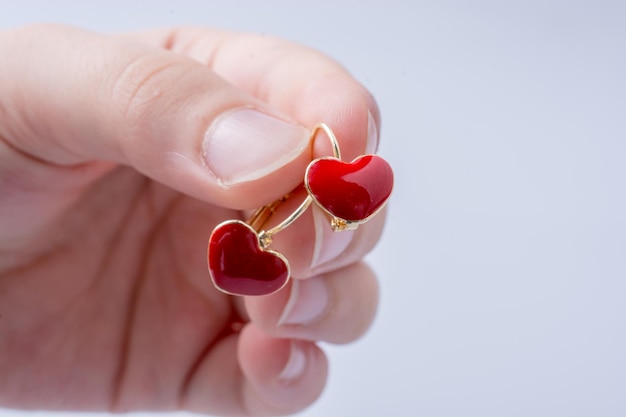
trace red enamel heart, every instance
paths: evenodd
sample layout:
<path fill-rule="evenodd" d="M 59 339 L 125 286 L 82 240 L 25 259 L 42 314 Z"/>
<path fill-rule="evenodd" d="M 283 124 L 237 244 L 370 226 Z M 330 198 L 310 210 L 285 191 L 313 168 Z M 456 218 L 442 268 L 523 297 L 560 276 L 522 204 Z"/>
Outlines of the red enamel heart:
<path fill-rule="evenodd" d="M 285 259 L 277 252 L 265 250 L 260 247 L 258 236 L 252 227 L 240 221 L 234 220 L 219 224 L 210 236 L 208 251 L 208 265 L 211 276 L 216 287 L 229 294 L 254 296 L 271 294 L 284 286 L 289 278 L 289 267 Z"/>
<path fill-rule="evenodd" d="M 336 217 L 344 220 L 357 222 L 365 220 L 377 212 L 384 204 L 390 196 L 393 186 L 393 172 L 389 164 L 382 158 L 376 155 L 364 155 L 349 163 L 344 162 L 334 158 L 324 158 L 313 161 L 307 169 L 306 178 L 306 185 L 309 191 L 316 201 L 331 214 Z"/>

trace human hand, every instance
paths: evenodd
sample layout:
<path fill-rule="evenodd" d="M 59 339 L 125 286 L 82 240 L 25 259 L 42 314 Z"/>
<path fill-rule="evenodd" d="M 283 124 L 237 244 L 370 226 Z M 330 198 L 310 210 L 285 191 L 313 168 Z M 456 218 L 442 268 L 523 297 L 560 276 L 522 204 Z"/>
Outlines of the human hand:
<path fill-rule="evenodd" d="M 310 157 L 308 128 L 321 121 L 334 129 L 346 161 L 377 147 L 378 111 L 370 94 L 336 63 L 313 50 L 272 38 L 185 27 L 107 37 L 63 26 L 39 25 L 0 32 L 0 227 L 0 407 L 122 411 L 182 409 L 212 414 L 237 415 L 288 414 L 302 409 L 318 397 L 326 381 L 327 361 L 315 342 L 347 343 L 356 339 L 369 327 L 377 307 L 376 276 L 360 260 L 378 240 L 384 219 L 382 214 L 353 232 L 332 233 L 320 211 L 310 210 L 271 245 L 289 259 L 294 279 L 282 290 L 267 297 L 233 298 L 213 289 L 206 266 L 206 242 L 214 226 L 225 219 L 244 218 L 247 211 L 278 199 L 300 184 Z M 316 140 L 315 155 L 329 154 L 328 145 Z"/>

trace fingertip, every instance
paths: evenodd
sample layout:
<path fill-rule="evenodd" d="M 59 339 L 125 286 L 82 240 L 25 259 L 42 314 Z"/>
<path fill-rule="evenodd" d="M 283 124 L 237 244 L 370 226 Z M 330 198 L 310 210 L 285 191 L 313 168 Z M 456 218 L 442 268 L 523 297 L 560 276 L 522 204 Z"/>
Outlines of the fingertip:
<path fill-rule="evenodd" d="M 371 326 L 375 318 L 379 301 L 379 286 L 377 276 L 367 264 L 359 262 L 347 267 L 307 279 L 294 279 L 285 288 L 278 292 L 265 297 L 247 297 L 245 301 L 250 321 L 264 332 L 277 338 L 292 338 L 300 340 L 321 341 L 337 344 L 351 343 L 363 336 Z"/>
<path fill-rule="evenodd" d="M 238 354 L 241 367 L 247 383 L 243 388 L 243 403 L 250 415 L 289 414 L 302 410 L 316 400 L 321 394 L 326 382 L 328 370 L 328 364 L 326 356 L 320 348 L 311 342 L 271 338 L 253 325 L 247 325 L 241 333 L 238 346 Z"/>

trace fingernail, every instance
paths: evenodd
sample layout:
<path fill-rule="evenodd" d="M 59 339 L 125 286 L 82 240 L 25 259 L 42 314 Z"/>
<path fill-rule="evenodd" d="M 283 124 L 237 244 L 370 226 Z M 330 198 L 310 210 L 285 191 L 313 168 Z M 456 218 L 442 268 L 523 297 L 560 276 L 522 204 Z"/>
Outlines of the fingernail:
<path fill-rule="evenodd" d="M 309 141 L 309 132 L 302 126 L 287 122 L 250 108 L 240 108 L 226 113 L 217 118 L 206 132 L 203 144 L 203 155 L 208 166 L 219 182 L 226 186 L 258 179 L 285 165 L 296 158 L 307 146 Z"/>
<path fill-rule="evenodd" d="M 314 278 L 305 280 L 293 279 L 292 281 L 289 298 L 278 321 L 277 325 L 308 325 L 313 323 L 321 317 L 326 312 L 329 302 L 329 295 L 327 286 L 324 280 L 320 278 Z"/>
<path fill-rule="evenodd" d="M 342 231 L 338 232 L 333 231 L 330 225 L 330 221 L 324 213 L 319 208 L 313 208 L 313 215 L 315 230 L 315 243 L 311 269 L 314 271 L 321 266 L 334 260 L 344 252 L 351 242 L 354 234 L 353 230 Z"/>
<path fill-rule="evenodd" d="M 306 369 L 306 354 L 300 345 L 292 340 L 290 348 L 290 354 L 285 366 L 278 376 L 278 380 L 285 383 L 291 382 L 297 380 L 302 377 Z"/>
<path fill-rule="evenodd" d="M 372 154 L 376 152 L 378 147 L 378 129 L 374 118 L 370 111 L 368 111 L 368 121 L 367 138 L 366 149 L 365 154 Z"/>

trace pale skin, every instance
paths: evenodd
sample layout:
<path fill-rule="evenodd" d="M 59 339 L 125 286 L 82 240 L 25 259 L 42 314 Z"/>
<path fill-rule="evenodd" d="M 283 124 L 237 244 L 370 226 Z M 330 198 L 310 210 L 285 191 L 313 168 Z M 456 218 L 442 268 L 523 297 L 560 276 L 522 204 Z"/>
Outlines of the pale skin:
<path fill-rule="evenodd" d="M 370 326 L 378 303 L 376 275 L 360 260 L 378 241 L 385 217 L 383 212 L 357 230 L 349 244 L 320 268 L 311 268 L 316 242 L 312 210 L 276 237 L 272 248 L 284 254 L 291 264 L 293 281 L 278 293 L 265 297 L 240 298 L 222 294 L 211 285 L 206 266 L 206 242 L 213 227 L 223 220 L 246 217 L 250 210 L 280 198 L 298 185 L 311 156 L 309 148 L 259 178 L 228 186 L 209 174 L 202 163 L 202 136 L 217 117 L 234 108 L 252 108 L 279 115 L 307 128 L 324 121 L 334 129 L 346 161 L 364 153 L 368 136 L 368 111 L 379 125 L 378 109 L 370 94 L 336 62 L 311 49 L 273 38 L 194 28 L 178 28 L 120 35 L 100 35 L 68 27 L 39 25 L 0 32 L 0 191 L 0 407 L 60 410 L 185 410 L 218 415 L 281 415 L 299 411 L 319 397 L 327 378 L 327 359 L 315 342 L 347 343 L 358 339 Z M 279 322 L 291 298 L 293 282 L 326 288 L 329 304 L 316 319 L 299 325 Z M 314 154 L 328 154 L 328 144 L 315 140 Z M 295 349 L 300 352 L 297 363 L 284 373 Z M 294 302 L 307 305 L 307 290 Z"/>

